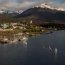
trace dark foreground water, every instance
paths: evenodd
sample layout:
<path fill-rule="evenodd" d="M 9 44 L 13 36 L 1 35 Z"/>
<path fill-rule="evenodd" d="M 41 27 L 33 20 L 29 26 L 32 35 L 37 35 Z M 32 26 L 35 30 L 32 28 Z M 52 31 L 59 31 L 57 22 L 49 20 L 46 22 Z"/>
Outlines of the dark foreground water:
<path fill-rule="evenodd" d="M 43 34 L 39 36 L 29 38 L 27 42 L 29 44 L 26 46 L 21 42 L 17 42 L 16 44 L 10 45 L 0 45 L 0 65 L 65 65 L 65 31 L 56 31 L 50 34 Z"/>

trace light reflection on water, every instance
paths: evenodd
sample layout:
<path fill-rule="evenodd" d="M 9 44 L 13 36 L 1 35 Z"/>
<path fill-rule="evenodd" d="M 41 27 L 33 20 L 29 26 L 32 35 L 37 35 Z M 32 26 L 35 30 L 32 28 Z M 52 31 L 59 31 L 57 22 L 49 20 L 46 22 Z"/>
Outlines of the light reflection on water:
<path fill-rule="evenodd" d="M 16 44 L 0 45 L 0 65 L 65 65 L 64 60 L 65 62 L 65 31 L 55 31 L 54 33 L 50 34 L 45 34 L 38 36 L 32 37 L 28 39 L 23 41 L 24 42 L 17 42 Z"/>

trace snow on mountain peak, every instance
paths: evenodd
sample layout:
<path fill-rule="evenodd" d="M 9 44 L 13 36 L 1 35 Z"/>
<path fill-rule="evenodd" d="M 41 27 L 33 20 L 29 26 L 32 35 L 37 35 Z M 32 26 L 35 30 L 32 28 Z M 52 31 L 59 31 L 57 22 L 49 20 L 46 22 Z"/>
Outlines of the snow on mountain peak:
<path fill-rule="evenodd" d="M 65 9 L 63 8 L 59 8 L 56 10 L 65 11 Z"/>
<path fill-rule="evenodd" d="M 43 3 L 42 4 L 38 6 L 34 6 L 36 7 L 47 8 L 54 10 L 63 11 L 65 11 L 65 9 L 61 7 L 54 7 L 49 4 Z"/>
<path fill-rule="evenodd" d="M 0 14 L 4 12 L 5 11 L 0 10 Z"/>
<path fill-rule="evenodd" d="M 46 4 L 47 3 L 44 3 L 40 5 L 40 7 L 45 8 L 46 7 L 47 8 L 51 8 L 51 6 Z"/>

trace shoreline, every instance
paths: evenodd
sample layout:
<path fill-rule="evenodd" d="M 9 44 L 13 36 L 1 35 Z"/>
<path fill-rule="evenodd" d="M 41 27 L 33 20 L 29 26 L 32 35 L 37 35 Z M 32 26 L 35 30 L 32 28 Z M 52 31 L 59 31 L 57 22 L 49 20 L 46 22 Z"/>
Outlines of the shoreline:
<path fill-rule="evenodd" d="M 5 37 L 7 36 L 2 36 L 2 39 L 0 36 L 0 44 L 13 44 L 17 42 L 18 41 L 26 41 L 28 38 L 29 37 L 40 35 L 43 33 L 44 33 L 48 32 L 46 31 L 42 32 L 33 32 L 35 33 L 32 32 L 28 33 L 30 32 L 23 33 L 15 34 L 10 38 Z"/>
<path fill-rule="evenodd" d="M 38 34 L 31 34 L 31 36 L 28 32 L 28 34 L 22 33 L 23 34 L 18 36 L 20 37 L 13 37 L 15 38 L 11 37 L 13 38 L 9 40 L 8 38 L 4 38 L 0 39 L 0 44 L 15 44 L 17 42 L 22 41 L 20 42 L 27 41 L 29 37 L 37 36 L 43 34 L 52 34 L 54 32 L 52 31 L 56 31 L 58 30 L 47 30 L 41 33 L 38 32 Z"/>

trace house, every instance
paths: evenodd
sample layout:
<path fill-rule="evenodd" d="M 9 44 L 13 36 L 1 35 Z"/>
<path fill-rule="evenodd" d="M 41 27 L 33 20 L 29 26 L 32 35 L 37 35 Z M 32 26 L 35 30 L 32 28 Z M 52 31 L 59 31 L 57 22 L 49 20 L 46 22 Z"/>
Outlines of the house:
<path fill-rule="evenodd" d="M 5 24 L 1 24 L 1 26 L 4 30 L 5 29 L 9 27 L 9 24 L 7 23 L 3 23 Z"/>

